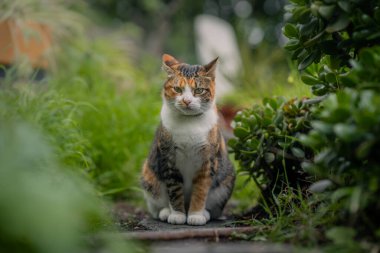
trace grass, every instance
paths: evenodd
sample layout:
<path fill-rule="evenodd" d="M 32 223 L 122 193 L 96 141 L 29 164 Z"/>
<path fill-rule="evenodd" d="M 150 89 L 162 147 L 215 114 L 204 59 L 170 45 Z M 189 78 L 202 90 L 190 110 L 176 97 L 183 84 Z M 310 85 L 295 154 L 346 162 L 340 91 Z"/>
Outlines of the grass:
<path fill-rule="evenodd" d="M 96 184 L 99 195 L 111 195 L 115 197 L 124 197 L 132 199 L 138 199 L 136 189 L 140 167 L 148 151 L 157 124 L 160 105 L 160 88 L 157 81 L 152 78 L 147 78 L 144 73 L 135 68 L 128 58 L 120 48 L 113 48 L 111 42 L 103 39 L 91 42 L 81 41 L 66 51 L 71 62 L 63 62 L 63 67 L 42 83 L 20 82 L 15 85 L 12 79 L 0 91 L 1 104 L 0 115 L 3 119 L 21 119 L 30 123 L 45 133 L 49 142 L 54 148 L 59 160 L 68 166 L 77 169 Z"/>

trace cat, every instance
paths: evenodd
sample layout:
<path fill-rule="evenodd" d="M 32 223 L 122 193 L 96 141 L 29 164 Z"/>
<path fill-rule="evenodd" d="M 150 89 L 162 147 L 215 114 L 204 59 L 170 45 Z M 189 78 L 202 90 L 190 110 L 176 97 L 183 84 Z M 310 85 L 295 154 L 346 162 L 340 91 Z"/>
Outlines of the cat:
<path fill-rule="evenodd" d="M 173 224 L 205 225 L 210 219 L 216 219 L 220 217 L 227 201 L 230 197 L 234 186 L 235 174 L 233 166 L 229 159 L 225 142 L 218 128 L 218 115 L 215 102 L 215 71 L 218 58 L 205 65 L 190 65 L 179 61 L 172 56 L 166 54 L 162 55 L 163 68 L 167 74 L 167 78 L 162 90 L 163 105 L 161 111 L 161 121 L 156 133 L 149 155 L 142 168 L 141 184 L 143 189 L 149 212 L 153 218 Z"/>

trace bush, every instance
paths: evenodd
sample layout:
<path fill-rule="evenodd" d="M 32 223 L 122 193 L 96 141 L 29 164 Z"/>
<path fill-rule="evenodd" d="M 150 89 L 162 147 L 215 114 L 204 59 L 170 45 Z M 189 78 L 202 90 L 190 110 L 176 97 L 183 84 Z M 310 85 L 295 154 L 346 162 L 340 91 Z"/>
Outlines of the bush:
<path fill-rule="evenodd" d="M 308 161 L 311 157 L 312 153 L 303 146 L 298 140 L 299 134 L 309 132 L 311 116 L 310 109 L 312 104 L 310 100 L 291 100 L 286 102 L 284 98 L 268 99 L 263 99 L 263 106 L 254 105 L 252 109 L 247 109 L 239 113 L 235 118 L 235 124 L 234 133 L 237 138 L 230 140 L 229 144 L 232 148 L 235 155 L 235 159 L 239 161 L 240 167 L 252 177 L 260 189 L 265 201 L 271 205 L 275 204 L 273 198 L 281 192 L 285 186 L 291 186 L 296 188 L 299 186 L 304 188 L 307 184 L 307 176 L 301 166 L 302 162 Z"/>
<path fill-rule="evenodd" d="M 380 229 L 380 224 L 377 220 L 377 214 L 380 210 L 380 206 L 378 202 L 378 195 L 380 191 L 379 181 L 380 175 L 379 157 L 380 143 L 379 135 L 380 127 L 380 95 L 378 91 L 380 74 L 364 77 L 364 73 L 371 72 L 371 68 L 365 69 L 361 66 L 368 64 L 367 58 L 363 57 L 356 64 L 350 76 L 362 82 L 358 83 L 357 87 L 367 87 L 367 90 L 360 90 L 346 89 L 328 97 L 322 104 L 322 109 L 315 113 L 316 120 L 312 122 L 313 130 L 302 138 L 302 143 L 314 149 L 317 153 L 312 164 L 308 167 L 308 171 L 316 175 L 320 179 L 328 179 L 327 189 L 318 189 L 331 193 L 325 196 L 328 201 L 339 203 L 341 208 L 338 216 L 340 221 L 359 230 L 361 235 L 366 235 L 377 240 Z M 379 47 L 366 49 L 361 53 L 365 53 L 380 60 Z M 368 89 L 366 82 L 372 83 L 375 89 Z M 320 184 L 316 181 L 315 185 Z"/>
<path fill-rule="evenodd" d="M 361 252 L 376 249 L 380 233 L 380 224 L 376 217 L 380 207 L 378 202 L 380 170 L 379 150 L 380 110 L 380 74 L 378 70 L 380 65 L 380 20 L 380 3 L 376 1 L 291 0 L 286 13 L 288 21 L 283 30 L 289 41 L 285 48 L 290 51 L 292 59 L 296 61 L 301 74 L 302 81 L 311 87 L 312 93 L 320 97 L 312 99 L 315 103 L 307 108 L 308 114 L 306 128 L 297 129 L 293 132 L 277 130 L 281 118 L 274 116 L 273 109 L 268 109 L 268 103 L 249 111 L 244 112 L 235 118 L 238 123 L 235 129 L 236 140 L 231 142 L 236 155 L 245 170 L 253 171 L 253 178 L 261 171 L 279 171 L 288 169 L 290 164 L 297 162 L 293 166 L 302 172 L 310 175 L 314 182 L 307 191 L 299 187 L 301 194 L 311 192 L 304 201 L 298 197 L 291 197 L 299 207 L 310 205 L 311 209 L 303 209 L 315 216 L 309 219 L 322 231 L 320 241 L 332 240 L 333 244 L 325 246 L 326 252 Z M 267 161 L 275 162 L 276 166 L 272 168 L 263 167 L 263 163 L 251 163 L 259 157 L 265 160 L 266 147 L 273 147 L 273 140 L 277 141 L 281 151 L 285 154 L 289 153 L 288 146 L 280 146 L 277 137 L 283 135 L 293 136 L 292 145 L 300 149 L 297 153 L 308 159 L 288 160 L 285 155 L 281 163 L 277 162 L 278 156 L 266 155 Z M 280 192 L 277 200 L 283 198 L 285 194 L 294 195 L 292 188 L 297 179 L 284 185 L 285 191 Z M 320 217 L 319 213 L 332 215 L 330 220 L 316 220 L 315 217 Z M 286 215 L 294 213 L 294 206 L 280 214 L 279 221 Z M 257 121 L 255 114 L 270 115 L 266 120 Z M 342 243 L 348 240 L 360 239 L 358 243 Z M 275 185 L 271 185 L 270 191 L 276 192 Z M 261 133 L 266 133 L 269 138 L 262 137 Z M 261 173 L 261 178 L 267 177 L 266 173 Z M 283 108 L 292 101 L 284 102 Z M 295 223 L 293 229 L 299 229 Z M 274 201 L 273 205 L 280 205 Z"/>
<path fill-rule="evenodd" d="M 312 91 L 315 95 L 323 95 L 328 93 L 335 92 L 345 87 L 351 87 L 358 84 L 346 77 L 346 76 L 352 66 L 352 60 L 357 59 L 360 51 L 365 48 L 380 44 L 380 6 L 379 2 L 375 0 L 367 1 L 360 0 L 350 1 L 317 1 L 293 0 L 287 7 L 288 22 L 283 29 L 284 34 L 290 39 L 285 47 L 291 54 L 291 58 L 297 61 L 299 70 L 305 71 L 302 78 L 305 84 L 311 85 Z M 322 63 L 319 65 L 307 69 L 312 63 Z"/>

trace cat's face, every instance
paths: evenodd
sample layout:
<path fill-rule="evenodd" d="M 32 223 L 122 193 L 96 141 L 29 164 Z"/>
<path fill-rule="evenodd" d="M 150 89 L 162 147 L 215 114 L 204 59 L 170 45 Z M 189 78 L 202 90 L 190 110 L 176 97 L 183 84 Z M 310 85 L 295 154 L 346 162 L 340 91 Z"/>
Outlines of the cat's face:
<path fill-rule="evenodd" d="M 168 73 L 168 78 L 163 87 L 163 96 L 169 107 L 184 115 L 199 115 L 208 110 L 214 104 L 215 90 L 215 70 L 217 58 L 208 64 L 203 66 L 199 65 L 190 65 L 180 62 L 170 55 L 164 54 L 162 58 L 163 60 L 163 69 Z"/>

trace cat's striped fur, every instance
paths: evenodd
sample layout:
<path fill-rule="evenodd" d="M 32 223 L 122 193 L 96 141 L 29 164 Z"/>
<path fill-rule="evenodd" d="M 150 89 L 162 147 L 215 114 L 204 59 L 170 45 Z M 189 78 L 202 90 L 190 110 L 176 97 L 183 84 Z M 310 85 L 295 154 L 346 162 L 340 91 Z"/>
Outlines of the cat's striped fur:
<path fill-rule="evenodd" d="M 162 91 L 163 103 L 161 114 L 161 123 L 157 130 L 155 138 L 149 155 L 143 166 L 141 180 L 150 213 L 155 218 L 174 224 L 204 225 L 211 218 L 217 218 L 221 216 L 224 207 L 231 194 L 234 184 L 235 176 L 233 166 L 229 160 L 225 143 L 218 128 L 217 122 L 218 118 L 215 103 L 215 70 L 217 59 L 204 66 L 181 63 L 173 57 L 165 54 L 163 58 L 163 69 L 167 71 L 168 76 Z"/>

